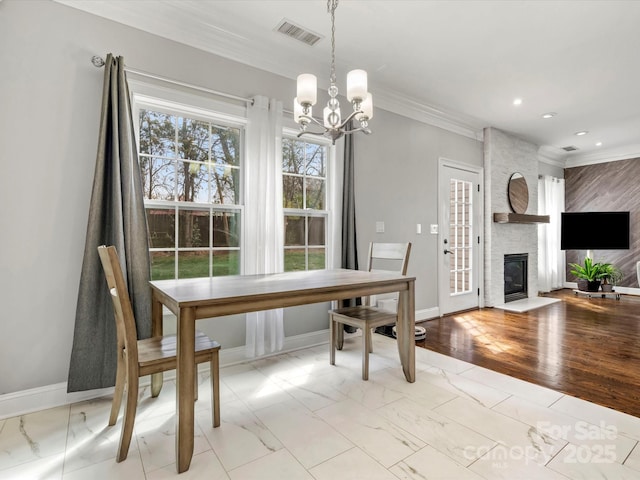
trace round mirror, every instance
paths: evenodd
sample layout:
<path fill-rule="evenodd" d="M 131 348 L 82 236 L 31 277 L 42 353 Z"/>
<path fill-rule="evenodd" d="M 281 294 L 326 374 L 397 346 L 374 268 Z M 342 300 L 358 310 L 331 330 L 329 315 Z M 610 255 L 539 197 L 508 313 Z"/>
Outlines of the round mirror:
<path fill-rule="evenodd" d="M 529 194 L 526 180 L 522 174 L 518 173 L 513 173 L 510 178 L 508 186 L 508 195 L 510 206 L 515 213 L 522 214 L 526 212 L 528 205 L 528 200 Z"/>

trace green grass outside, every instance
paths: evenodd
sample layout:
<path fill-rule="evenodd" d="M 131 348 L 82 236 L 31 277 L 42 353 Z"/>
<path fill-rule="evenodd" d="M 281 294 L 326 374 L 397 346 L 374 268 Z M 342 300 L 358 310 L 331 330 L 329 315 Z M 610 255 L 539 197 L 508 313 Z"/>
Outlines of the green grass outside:
<path fill-rule="evenodd" d="M 179 257 L 179 269 L 178 278 L 192 278 L 209 276 L 209 252 L 180 252 Z M 217 252 L 213 258 L 213 276 L 235 275 L 240 273 L 239 262 L 239 251 Z M 174 253 L 164 253 L 152 252 L 152 280 L 174 279 Z M 294 271 L 305 270 L 305 250 L 287 250 L 285 253 L 284 264 L 285 271 Z M 309 270 L 325 269 L 325 253 L 311 251 L 309 255 Z"/>

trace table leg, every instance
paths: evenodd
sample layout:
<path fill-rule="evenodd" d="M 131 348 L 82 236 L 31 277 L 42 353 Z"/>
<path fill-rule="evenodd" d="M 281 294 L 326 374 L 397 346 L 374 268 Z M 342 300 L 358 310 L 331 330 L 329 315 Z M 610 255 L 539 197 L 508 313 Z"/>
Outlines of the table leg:
<path fill-rule="evenodd" d="M 177 326 L 177 336 L 176 403 L 177 407 L 176 430 L 176 460 L 177 472 L 181 473 L 188 470 L 192 459 L 194 443 L 194 399 L 195 363 L 195 312 L 193 308 L 184 308 L 179 311 Z"/>
<path fill-rule="evenodd" d="M 410 281 L 408 286 L 409 288 L 400 292 L 398 302 L 398 318 L 396 327 L 397 331 L 397 341 L 400 358 L 406 380 L 411 383 L 415 382 L 415 288 L 414 281 Z"/>
<path fill-rule="evenodd" d="M 162 305 L 153 294 L 152 303 L 152 330 L 151 335 L 154 337 L 163 335 Z M 163 373 L 161 372 L 151 375 L 151 393 L 152 397 L 157 397 L 162 389 L 163 381 Z"/>

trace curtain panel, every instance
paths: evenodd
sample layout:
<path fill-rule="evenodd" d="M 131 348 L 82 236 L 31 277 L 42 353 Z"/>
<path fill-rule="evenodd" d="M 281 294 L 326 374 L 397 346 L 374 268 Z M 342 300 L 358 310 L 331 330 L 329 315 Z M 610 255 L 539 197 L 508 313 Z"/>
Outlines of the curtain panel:
<path fill-rule="evenodd" d="M 540 291 L 547 292 L 556 289 L 563 288 L 566 278 L 566 267 L 565 252 L 560 249 L 561 231 L 561 213 L 565 208 L 565 187 L 564 179 L 544 175 L 538 179 L 538 214 L 550 216 L 550 223 L 538 225 L 538 286 Z"/>
<path fill-rule="evenodd" d="M 114 245 L 119 255 L 137 323 L 138 338 L 148 338 L 151 333 L 151 315 L 150 266 L 147 227 L 128 88 L 125 75 L 124 59 L 110 54 L 106 58 L 97 154 L 79 289 L 68 381 L 69 392 L 114 386 L 117 361 L 116 330 L 112 302 L 97 251 L 99 244 Z"/>
<path fill-rule="evenodd" d="M 359 270 L 358 259 L 356 228 L 355 182 L 355 165 L 354 142 L 353 135 L 346 135 L 344 139 L 343 178 L 342 201 L 342 229 L 341 233 L 342 237 L 341 248 L 341 267 L 347 269 Z M 361 298 L 348 299 L 341 302 L 342 307 L 356 306 L 361 304 Z M 355 331 L 355 328 L 345 325 L 344 328 L 348 331 Z M 346 128 L 353 129 L 353 121 L 350 121 Z"/>
<path fill-rule="evenodd" d="M 245 198 L 245 234 L 244 265 L 246 274 L 278 273 L 284 271 L 284 224 L 282 200 L 282 102 L 257 95 L 248 110 L 246 166 L 245 170 L 247 180 Z M 281 350 L 284 342 L 283 308 L 274 310 L 249 313 L 246 316 L 246 356 L 252 358 Z"/>

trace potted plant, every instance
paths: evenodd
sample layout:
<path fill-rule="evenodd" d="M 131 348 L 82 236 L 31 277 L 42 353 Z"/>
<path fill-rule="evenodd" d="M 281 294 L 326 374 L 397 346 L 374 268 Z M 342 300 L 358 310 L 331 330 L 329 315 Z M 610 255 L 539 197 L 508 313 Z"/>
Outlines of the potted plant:
<path fill-rule="evenodd" d="M 601 287 L 603 292 L 609 292 L 613 291 L 613 287 L 622 280 L 623 276 L 622 271 L 615 266 L 609 263 L 601 264 L 600 271 L 600 278 L 602 281 Z"/>
<path fill-rule="evenodd" d="M 602 264 L 598 263 L 594 263 L 590 257 L 585 257 L 584 264 L 582 265 L 574 263 L 569 263 L 572 268 L 570 272 L 578 278 L 578 290 L 595 292 L 599 290 L 601 282 L 601 274 Z"/>

